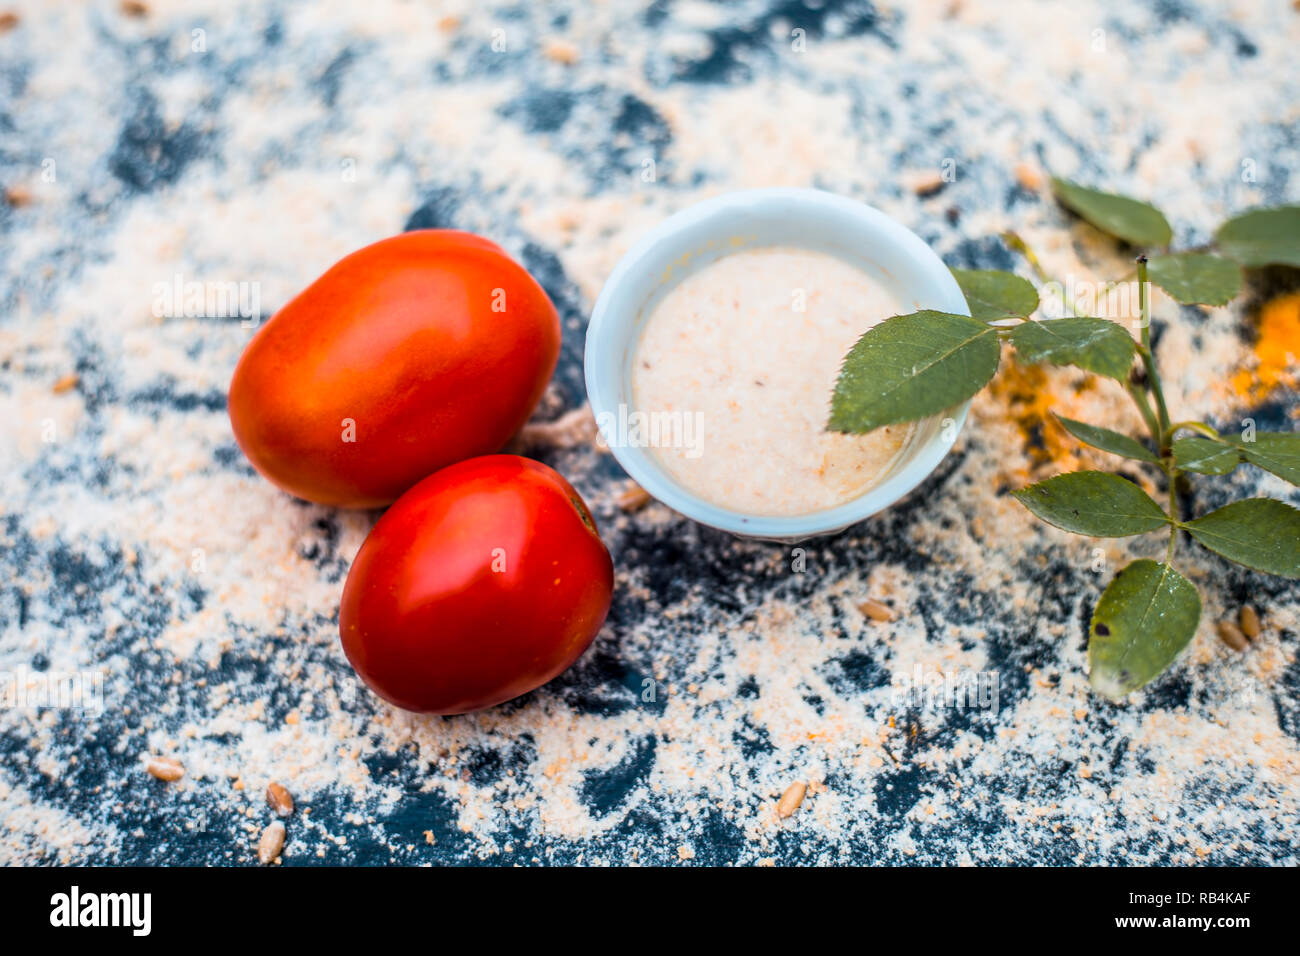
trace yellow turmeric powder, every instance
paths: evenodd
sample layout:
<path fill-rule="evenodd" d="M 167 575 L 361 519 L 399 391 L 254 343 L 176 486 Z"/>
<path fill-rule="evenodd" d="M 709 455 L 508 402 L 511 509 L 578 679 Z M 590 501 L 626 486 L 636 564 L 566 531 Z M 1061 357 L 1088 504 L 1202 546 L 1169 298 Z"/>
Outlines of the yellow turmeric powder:
<path fill-rule="evenodd" d="M 1239 396 L 1253 400 L 1262 399 L 1278 386 L 1295 388 L 1300 386 L 1300 293 L 1292 293 L 1273 300 L 1262 307 L 1259 318 L 1258 340 L 1254 348 L 1256 359 L 1255 368 L 1238 371 L 1232 378 L 1233 387 Z"/>

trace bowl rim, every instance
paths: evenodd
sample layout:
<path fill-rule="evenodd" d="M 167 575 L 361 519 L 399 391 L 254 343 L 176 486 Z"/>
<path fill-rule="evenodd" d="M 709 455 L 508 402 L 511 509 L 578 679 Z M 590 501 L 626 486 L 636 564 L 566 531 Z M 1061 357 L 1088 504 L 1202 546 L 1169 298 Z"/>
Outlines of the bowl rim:
<path fill-rule="evenodd" d="M 809 211 L 833 211 L 856 222 L 866 246 L 893 243 L 926 275 L 924 299 L 933 300 L 922 307 L 969 315 L 969 307 L 954 277 L 933 249 L 908 228 L 867 203 L 819 189 L 778 187 L 730 191 L 687 206 L 656 224 L 624 253 L 606 280 L 595 302 L 586 333 L 584 368 L 589 403 L 597 424 L 619 407 L 625 370 L 620 340 L 615 335 L 622 325 L 640 323 L 648 298 L 635 310 L 615 311 L 613 305 L 624 285 L 650 271 L 664 271 L 649 264 L 662 244 L 689 229 L 752 208 L 755 204 L 775 200 L 806 206 Z M 836 532 L 864 520 L 893 505 L 922 483 L 948 453 L 963 428 L 971 404 L 970 400 L 924 421 L 951 419 L 952 425 L 940 428 L 907 453 L 890 476 L 857 497 L 834 507 L 797 515 L 754 515 L 713 504 L 673 481 L 649 460 L 648 450 L 606 441 L 602 426 L 601 439 L 628 475 L 657 500 L 695 522 L 742 537 L 790 541 Z M 721 224 L 717 231 L 720 237 L 729 231 Z"/>

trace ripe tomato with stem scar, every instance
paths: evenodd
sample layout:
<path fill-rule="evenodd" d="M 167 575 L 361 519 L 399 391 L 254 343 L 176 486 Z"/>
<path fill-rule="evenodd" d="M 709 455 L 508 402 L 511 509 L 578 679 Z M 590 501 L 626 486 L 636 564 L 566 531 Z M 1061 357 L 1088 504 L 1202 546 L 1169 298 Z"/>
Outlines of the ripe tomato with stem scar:
<path fill-rule="evenodd" d="M 541 286 L 497 245 L 482 237 L 452 230 L 418 230 L 379 241 L 340 260 L 277 313 L 257 332 L 239 361 L 229 391 L 229 413 L 236 440 L 255 468 L 284 491 L 314 503 L 352 508 L 383 507 L 432 472 L 460 460 L 497 451 L 526 422 L 556 368 L 561 334 L 557 312 Z"/>
<path fill-rule="evenodd" d="M 565 479 L 544 463 L 512 455 L 491 455 L 467 460 L 443 469 L 410 489 L 381 517 L 361 547 L 347 579 L 340 608 L 340 635 L 346 656 L 360 677 L 380 696 L 405 710 L 444 715 L 465 713 L 500 704 L 543 685 L 571 666 L 596 636 L 610 608 L 613 579 L 612 560 L 581 497 Z"/>

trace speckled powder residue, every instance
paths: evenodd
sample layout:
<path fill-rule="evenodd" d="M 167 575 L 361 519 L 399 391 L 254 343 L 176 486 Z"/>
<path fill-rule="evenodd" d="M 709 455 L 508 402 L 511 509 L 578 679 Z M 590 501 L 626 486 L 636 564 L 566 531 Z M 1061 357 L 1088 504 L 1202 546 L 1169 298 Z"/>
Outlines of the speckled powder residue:
<path fill-rule="evenodd" d="M 1300 79 L 1292 64 L 1300 15 L 1285 3 L 829 2 L 796 14 L 788 4 L 582 4 L 161 2 L 132 17 L 115 4 L 20 2 L 0 44 L 5 111 L 0 232 L 0 670 L 34 686 L 58 674 L 100 675 L 103 708 L 0 710 L 0 861 L 253 863 L 271 780 L 295 794 L 282 862 L 891 863 L 1297 863 L 1300 590 L 1182 546 L 1182 566 L 1206 598 L 1202 630 L 1173 671 L 1121 706 L 1092 697 L 1086 681 L 1085 617 L 1111 573 L 1162 542 L 1071 538 L 1034 521 L 1006 492 L 1037 476 L 1115 464 L 1062 438 L 1046 412 L 1139 427 L 1114 387 L 1065 370 L 1009 374 L 980 398 L 953 452 L 909 500 L 839 536 L 790 547 L 732 541 L 652 505 L 620 508 L 625 478 L 582 428 L 581 330 L 600 286 L 622 253 L 664 215 L 729 188 L 815 185 L 868 201 L 913 228 L 955 267 L 1014 268 L 996 232 L 1016 227 L 1054 274 L 1083 281 L 1122 276 L 1131 264 L 1109 242 L 1059 211 L 1042 192 L 1048 171 L 1154 200 L 1187 246 L 1205 241 L 1228 213 L 1298 198 Z M 410 226 L 468 228 L 499 240 L 544 282 L 564 318 L 565 355 L 538 417 L 575 426 L 530 432 L 531 451 L 569 475 L 591 504 L 618 567 L 618 592 L 606 629 L 576 667 L 540 692 L 486 713 L 444 720 L 398 714 L 359 688 L 336 643 L 336 603 L 348 565 L 375 517 L 295 503 L 250 471 L 229 435 L 224 389 L 251 332 L 235 313 L 155 308 L 160 283 L 254 283 L 265 316 L 347 251 Z M 1294 377 L 1241 389 L 1237 376 L 1267 367 L 1255 313 L 1295 281 L 1269 273 L 1232 309 L 1185 309 L 1156 296 L 1158 350 L 1177 417 L 1294 429 Z M 1227 479 L 1194 480 L 1198 512 L 1252 492 L 1298 501 L 1281 480 L 1244 467 Z M 902 680 L 942 681 L 996 674 L 997 709 L 900 694 Z M 1263 612 L 1264 632 L 1244 654 L 1218 642 L 1212 624 L 1248 600 Z M 166 784 L 144 769 L 159 754 L 181 762 L 185 776 Z M 781 818 L 777 801 L 795 780 L 808 784 L 801 807 Z"/>

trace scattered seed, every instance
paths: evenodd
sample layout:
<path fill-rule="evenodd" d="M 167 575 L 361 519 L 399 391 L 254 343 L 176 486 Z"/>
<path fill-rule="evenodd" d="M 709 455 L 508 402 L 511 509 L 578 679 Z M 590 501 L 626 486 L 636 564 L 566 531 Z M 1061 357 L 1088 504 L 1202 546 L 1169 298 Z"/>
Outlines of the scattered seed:
<path fill-rule="evenodd" d="M 1247 638 L 1253 640 L 1258 637 L 1262 630 L 1259 616 L 1253 606 L 1243 605 L 1239 611 L 1239 625 L 1241 630 Z"/>
<path fill-rule="evenodd" d="M 777 805 L 778 816 L 783 819 L 789 817 L 798 810 L 804 799 L 807 788 L 805 782 L 797 781 L 787 788 Z"/>
<path fill-rule="evenodd" d="M 56 394 L 62 394 L 75 388 L 79 383 L 79 376 L 74 373 L 70 373 L 61 377 L 52 384 L 52 391 Z"/>
<path fill-rule="evenodd" d="M 147 4 L 138 0 L 122 0 L 120 7 L 121 12 L 126 15 L 139 18 L 147 16 L 149 11 Z"/>
<path fill-rule="evenodd" d="M 266 793 L 266 799 L 269 806 L 280 816 L 286 817 L 292 814 L 295 806 L 291 793 L 284 787 L 276 782 L 271 782 L 268 786 Z"/>
<path fill-rule="evenodd" d="M 624 512 L 631 513 L 638 511 L 651 500 L 650 494 L 643 488 L 634 482 L 630 482 L 619 495 L 617 499 L 618 505 Z"/>
<path fill-rule="evenodd" d="M 1015 168 L 1015 176 L 1020 186 L 1026 190 L 1032 192 L 1039 190 L 1043 184 L 1042 176 L 1034 166 L 1027 162 L 1022 162 Z"/>
<path fill-rule="evenodd" d="M 866 616 L 877 622 L 885 623 L 894 621 L 894 612 L 886 605 L 873 599 L 868 599 L 857 606 L 860 611 Z"/>
<path fill-rule="evenodd" d="M 184 768 L 179 762 L 171 758 L 163 757 L 151 757 L 146 764 L 146 771 L 156 778 L 168 782 L 173 782 L 180 779 L 184 774 Z"/>
<path fill-rule="evenodd" d="M 261 835 L 258 846 L 258 860 L 265 865 L 270 865 L 279 857 L 285 842 L 286 832 L 284 824 L 279 821 L 275 821 L 265 828 Z"/>
<path fill-rule="evenodd" d="M 1237 651 L 1244 651 L 1249 643 L 1242 631 L 1237 625 L 1227 620 L 1220 620 L 1215 624 L 1218 634 L 1222 641 Z"/>
<path fill-rule="evenodd" d="M 552 61 L 566 65 L 572 65 L 579 61 L 579 51 L 573 44 L 557 39 L 548 42 L 544 48 L 544 55 Z"/>
<path fill-rule="evenodd" d="M 911 177 L 910 187 L 915 194 L 922 197 L 930 196 L 940 191 L 945 186 L 945 180 L 939 172 L 924 172 Z"/>

